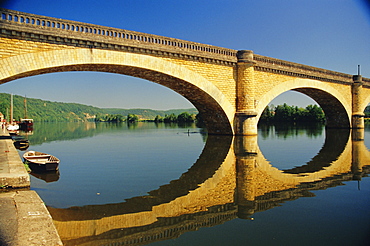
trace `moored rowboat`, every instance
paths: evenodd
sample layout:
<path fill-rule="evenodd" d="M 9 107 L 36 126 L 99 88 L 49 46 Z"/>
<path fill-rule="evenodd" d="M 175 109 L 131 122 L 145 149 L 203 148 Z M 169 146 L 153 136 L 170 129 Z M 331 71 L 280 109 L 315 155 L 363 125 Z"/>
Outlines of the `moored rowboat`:
<path fill-rule="evenodd" d="M 56 157 L 52 155 L 36 151 L 29 151 L 25 153 L 24 153 L 23 157 L 25 161 L 29 166 L 32 169 L 36 169 L 40 171 L 51 171 L 58 170 L 58 167 L 60 160 Z"/>

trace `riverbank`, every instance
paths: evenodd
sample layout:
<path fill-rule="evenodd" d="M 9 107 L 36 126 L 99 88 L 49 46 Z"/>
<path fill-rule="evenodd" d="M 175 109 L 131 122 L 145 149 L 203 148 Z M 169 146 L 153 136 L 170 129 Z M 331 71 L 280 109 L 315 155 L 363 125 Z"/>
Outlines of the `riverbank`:
<path fill-rule="evenodd" d="M 36 192 L 29 190 L 30 184 L 30 178 L 13 143 L 8 133 L 0 130 L 0 220 L 0 245 L 14 246 L 33 245 L 63 245 L 56 230 L 51 217 L 43 202 Z"/>
<path fill-rule="evenodd" d="M 27 190 L 18 190 L 20 191 L 0 192 L 0 245 L 18 246 L 29 245 L 39 246 L 43 245 L 48 246 L 63 245 L 57 232 L 50 215 L 44 204 L 44 203 L 35 191 Z"/>
<path fill-rule="evenodd" d="M 13 141 L 9 135 L 6 130 L 0 130 L 0 188 L 19 188 L 30 187 L 30 179 L 29 175 L 24 167 L 23 163 L 18 153 L 13 144 Z"/>

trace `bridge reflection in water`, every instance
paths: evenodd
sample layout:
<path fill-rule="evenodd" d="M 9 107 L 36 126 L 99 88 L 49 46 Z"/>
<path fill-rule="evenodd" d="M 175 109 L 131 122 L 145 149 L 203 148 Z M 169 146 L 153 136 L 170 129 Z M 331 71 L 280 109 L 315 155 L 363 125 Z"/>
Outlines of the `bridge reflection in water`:
<path fill-rule="evenodd" d="M 147 196 L 143 196 L 131 198 L 122 203 L 101 205 L 92 205 L 62 209 L 48 207 L 61 238 L 65 245 L 101 245 L 117 243 L 121 245 L 140 245 L 179 237 L 183 233 L 217 225 L 236 218 L 250 219 L 253 214 L 274 208 L 282 203 L 304 197 L 310 197 L 315 195 L 310 191 L 324 189 L 341 185 L 343 181 L 358 180 L 370 172 L 370 154 L 363 141 L 363 129 L 358 132 L 346 130 L 327 130 L 325 143 L 317 155 L 305 165 L 287 170 L 280 170 L 272 166 L 264 157 L 257 144 L 257 136 L 247 137 L 215 136 L 209 136 L 203 151 L 196 163 L 185 173 L 178 180 L 174 180 L 156 190 L 150 191 Z"/>

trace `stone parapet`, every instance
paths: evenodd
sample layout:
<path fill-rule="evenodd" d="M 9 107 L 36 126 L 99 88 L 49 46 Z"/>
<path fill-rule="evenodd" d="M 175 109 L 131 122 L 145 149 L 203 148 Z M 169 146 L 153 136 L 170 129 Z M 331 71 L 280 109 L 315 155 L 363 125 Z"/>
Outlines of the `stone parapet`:
<path fill-rule="evenodd" d="M 235 65 L 238 60 L 238 51 L 230 49 L 173 38 L 121 29 L 68 20 L 37 15 L 16 11 L 0 8 L 0 36 L 54 44 L 70 46 L 88 48 L 108 49 L 121 51 L 163 56 L 175 57 L 179 59 L 190 59 L 208 62 Z M 290 76 L 312 79 L 328 82 L 337 83 L 352 84 L 352 75 L 341 73 L 319 68 L 286 61 L 274 58 L 254 54 L 255 70 L 282 74 Z M 370 79 L 363 77 L 364 86 L 370 88 Z"/>
<path fill-rule="evenodd" d="M 346 74 L 324 69 L 319 68 L 305 65 L 291 62 L 259 55 L 254 55 L 254 60 L 256 61 L 255 70 L 281 74 L 296 77 L 318 80 L 327 82 L 349 84 L 353 84 L 352 75 Z"/>
<path fill-rule="evenodd" d="M 167 52 L 190 56 L 202 57 L 231 62 L 236 62 L 236 50 L 228 49 L 215 46 L 166 37 L 121 29 L 90 24 L 31 14 L 4 9 L 0 9 L 1 14 L 0 19 L 1 32 L 7 36 L 12 35 L 18 38 L 34 38 L 48 42 L 52 42 L 76 46 L 94 48 L 121 49 L 125 51 L 133 51 L 145 53 Z"/>
<path fill-rule="evenodd" d="M 370 88 L 370 78 L 366 78 L 362 77 L 363 87 Z"/>

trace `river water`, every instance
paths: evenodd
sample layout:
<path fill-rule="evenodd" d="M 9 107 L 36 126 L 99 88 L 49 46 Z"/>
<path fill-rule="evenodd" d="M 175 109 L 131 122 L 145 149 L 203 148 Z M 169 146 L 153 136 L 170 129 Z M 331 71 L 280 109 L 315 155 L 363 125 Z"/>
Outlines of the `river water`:
<path fill-rule="evenodd" d="M 50 173 L 31 173 L 31 189 L 36 191 L 47 205 L 64 245 L 368 245 L 370 232 L 370 180 L 367 176 L 370 171 L 370 128 L 365 128 L 364 141 L 358 140 L 357 134 L 341 130 L 325 130 L 323 126 L 260 126 L 258 136 L 252 137 L 207 136 L 201 129 L 192 124 L 183 126 L 140 122 L 136 124 L 88 123 L 36 123 L 32 134 L 28 135 L 31 145 L 28 150 L 36 150 L 52 154 L 61 159 L 59 172 Z"/>

